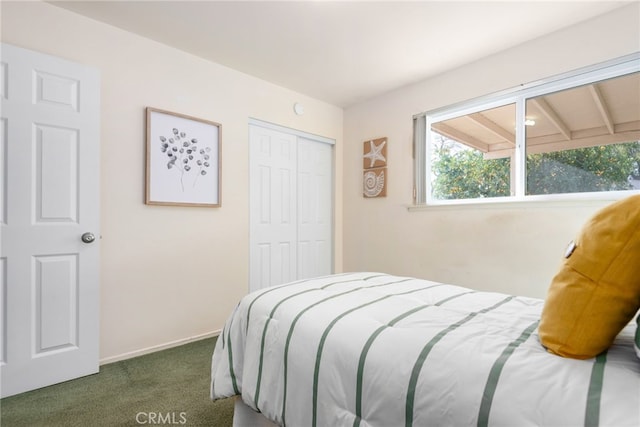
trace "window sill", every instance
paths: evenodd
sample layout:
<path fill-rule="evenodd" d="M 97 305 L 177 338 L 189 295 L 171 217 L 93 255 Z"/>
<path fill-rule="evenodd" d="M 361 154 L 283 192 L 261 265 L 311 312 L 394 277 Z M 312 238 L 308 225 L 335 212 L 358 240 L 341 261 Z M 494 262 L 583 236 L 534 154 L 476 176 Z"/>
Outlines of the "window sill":
<path fill-rule="evenodd" d="M 550 208 L 591 207 L 596 207 L 617 201 L 629 196 L 640 194 L 640 190 L 628 191 L 600 193 L 552 195 L 538 196 L 530 196 L 525 199 L 510 197 L 481 200 L 477 199 L 469 200 L 440 201 L 436 204 L 408 205 L 406 209 L 410 212 L 415 212 L 439 210 L 490 209 L 499 209 Z"/>

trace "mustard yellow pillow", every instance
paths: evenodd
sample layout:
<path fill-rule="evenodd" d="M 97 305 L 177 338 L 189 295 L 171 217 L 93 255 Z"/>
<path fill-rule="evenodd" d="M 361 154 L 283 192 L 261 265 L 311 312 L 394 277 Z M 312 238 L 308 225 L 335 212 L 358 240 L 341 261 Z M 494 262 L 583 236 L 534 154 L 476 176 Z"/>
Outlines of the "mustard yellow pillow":
<path fill-rule="evenodd" d="M 552 280 L 541 316 L 539 331 L 541 343 L 551 352 L 561 356 L 582 359 L 591 358 L 609 348 L 618 334 L 631 320 L 640 307 L 640 195 L 634 195 L 612 204 L 599 211 L 586 223 L 575 242 L 568 250 L 560 270 Z"/>

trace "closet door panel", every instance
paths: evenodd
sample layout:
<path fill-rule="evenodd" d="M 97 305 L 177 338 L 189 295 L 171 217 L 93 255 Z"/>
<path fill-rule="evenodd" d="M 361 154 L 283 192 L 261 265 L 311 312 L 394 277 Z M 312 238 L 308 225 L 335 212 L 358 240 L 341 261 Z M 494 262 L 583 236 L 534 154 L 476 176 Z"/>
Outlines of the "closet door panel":
<path fill-rule="evenodd" d="M 332 157 L 332 145 L 300 138 L 298 142 L 298 242 L 298 279 L 330 274 L 332 270 L 332 215 L 333 209 L 332 186 L 333 182 Z"/>
<path fill-rule="evenodd" d="M 296 137 L 288 134 L 251 125 L 250 133 L 250 291 L 287 282 L 296 279 L 297 213 L 296 200 L 296 170 L 297 166 Z"/>

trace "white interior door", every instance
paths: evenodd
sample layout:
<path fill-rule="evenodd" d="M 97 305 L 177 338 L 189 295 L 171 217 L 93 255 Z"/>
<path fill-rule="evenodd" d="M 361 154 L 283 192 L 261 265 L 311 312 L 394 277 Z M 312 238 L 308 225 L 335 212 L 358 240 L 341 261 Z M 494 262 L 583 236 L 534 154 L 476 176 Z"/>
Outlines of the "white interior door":
<path fill-rule="evenodd" d="M 250 241 L 250 289 L 253 290 L 295 280 L 296 275 L 297 218 L 296 197 L 296 136 L 256 126 L 250 126 Z"/>
<path fill-rule="evenodd" d="M 251 124 L 249 137 L 250 169 L 250 291 L 308 277 L 330 274 L 333 269 L 333 191 L 333 150 L 331 144 L 300 136 L 294 132 Z"/>
<path fill-rule="evenodd" d="M 3 44 L 1 48 L 1 79 L 2 99 L 0 139 L 1 214 L 0 278 L 2 287 L 0 356 L 1 396 L 4 397 L 93 373 L 98 372 L 99 311 L 99 75 L 96 70 L 54 57 Z"/>
<path fill-rule="evenodd" d="M 333 270 L 333 247 L 332 243 L 333 205 L 332 201 L 333 171 L 332 163 L 333 153 L 331 145 L 299 137 L 298 144 L 297 200 L 298 210 L 297 279 L 302 279 L 330 274 Z"/>

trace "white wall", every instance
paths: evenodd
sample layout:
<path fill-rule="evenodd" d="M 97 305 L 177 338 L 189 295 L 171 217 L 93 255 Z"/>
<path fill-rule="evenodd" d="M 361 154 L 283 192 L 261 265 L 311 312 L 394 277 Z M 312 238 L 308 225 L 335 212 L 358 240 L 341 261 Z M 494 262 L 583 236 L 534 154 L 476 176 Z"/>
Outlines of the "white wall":
<path fill-rule="evenodd" d="M 248 121 L 251 117 L 335 139 L 336 199 L 336 272 L 342 269 L 342 148 L 343 110 L 124 31 L 80 16 L 45 3 L 27 2 L 17 3 L 2 1 L 2 42 L 54 55 L 95 67 L 101 71 L 101 353 L 101 358 L 108 361 L 152 347 L 221 329 L 226 318 L 248 287 Z M 144 110 L 147 105 L 222 123 L 222 207 L 218 209 L 148 206 L 144 204 L 145 127 Z M 303 117 L 293 114 L 293 102 L 301 102 L 306 109 Z"/>
<path fill-rule="evenodd" d="M 415 276 L 477 288 L 544 298 L 550 280 L 558 267 L 565 248 L 586 219 L 606 202 L 584 202 L 526 205 L 436 208 L 410 212 L 406 207 L 412 203 L 412 118 L 414 114 L 442 107 L 632 53 L 640 50 L 640 5 L 636 3 L 602 16 L 405 88 L 345 110 L 344 205 L 344 271 L 361 270 L 381 271 Z M 362 153 L 364 140 L 388 136 L 388 197 L 379 199 L 363 199 L 362 194 Z"/>

